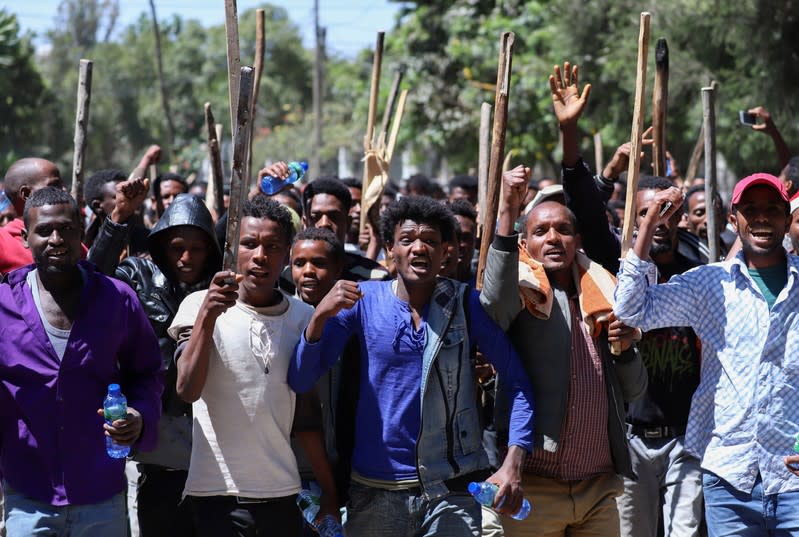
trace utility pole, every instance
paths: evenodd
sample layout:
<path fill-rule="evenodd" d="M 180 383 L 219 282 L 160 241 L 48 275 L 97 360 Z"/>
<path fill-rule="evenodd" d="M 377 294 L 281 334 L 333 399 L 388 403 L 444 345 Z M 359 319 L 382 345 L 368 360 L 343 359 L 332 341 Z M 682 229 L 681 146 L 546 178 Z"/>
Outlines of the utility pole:
<path fill-rule="evenodd" d="M 316 41 L 313 80 L 313 102 L 314 126 L 311 161 L 309 168 L 309 178 L 312 180 L 318 177 L 321 173 L 321 160 L 320 153 L 323 142 L 322 132 L 323 112 L 322 108 L 323 94 L 324 62 L 324 50 L 326 33 L 325 29 L 320 27 L 319 22 L 319 0 L 314 0 L 314 24 Z"/>
<path fill-rule="evenodd" d="M 166 87 L 163 70 L 160 40 L 160 33 L 155 10 L 154 0 L 149 0 L 152 16 L 155 41 L 158 74 L 161 97 L 163 111 L 165 116 L 167 129 L 168 147 L 168 153 L 171 160 L 173 160 L 174 142 L 174 133 L 175 131 L 172 118 L 170 111 Z"/>

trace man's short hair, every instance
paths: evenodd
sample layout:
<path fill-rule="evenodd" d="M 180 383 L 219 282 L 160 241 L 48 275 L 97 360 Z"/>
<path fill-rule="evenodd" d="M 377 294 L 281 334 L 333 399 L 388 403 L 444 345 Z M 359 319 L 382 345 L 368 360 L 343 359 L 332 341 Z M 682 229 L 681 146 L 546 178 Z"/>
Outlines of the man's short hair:
<path fill-rule="evenodd" d="M 407 220 L 430 225 L 438 229 L 444 242 L 453 242 L 457 225 L 452 212 L 446 205 L 425 196 L 410 195 L 403 197 L 389 205 L 381 217 L 381 231 L 384 243 L 394 243 L 394 233 L 397 226 Z"/>
<path fill-rule="evenodd" d="M 785 175 L 786 179 L 792 181 L 794 189 L 795 188 L 799 187 L 799 156 L 793 156 L 789 161 L 785 169 Z"/>
<path fill-rule="evenodd" d="M 435 185 L 430 178 L 422 174 L 415 174 L 407 179 L 407 188 L 409 192 L 413 190 L 422 195 L 433 196 L 435 193 Z"/>
<path fill-rule="evenodd" d="M 362 181 L 356 178 L 350 177 L 346 178 L 339 179 L 343 184 L 349 188 L 354 188 L 362 190 Z"/>
<path fill-rule="evenodd" d="M 89 202 L 103 199 L 103 187 L 110 182 L 118 183 L 126 180 L 127 178 L 124 172 L 119 169 L 107 169 L 97 171 L 88 178 L 84 187 L 84 199 Z"/>
<path fill-rule="evenodd" d="M 452 178 L 449 183 L 449 189 L 451 193 L 455 188 L 461 188 L 468 191 L 472 191 L 476 192 L 478 188 L 478 182 L 477 177 L 468 175 L 460 175 Z"/>
<path fill-rule="evenodd" d="M 337 263 L 343 264 L 345 257 L 345 250 L 343 245 L 335 234 L 330 229 L 324 228 L 311 227 L 302 230 L 295 237 L 294 243 L 307 240 L 312 241 L 319 241 L 327 243 L 329 248 L 332 260 Z"/>
<path fill-rule="evenodd" d="M 390 198 L 395 199 L 399 192 L 398 188 L 390 181 L 385 185 L 382 195 L 392 197 Z"/>
<path fill-rule="evenodd" d="M 294 226 L 290 214 L 287 209 L 282 206 L 277 202 L 265 196 L 255 196 L 254 198 L 246 200 L 241 207 L 241 217 L 251 217 L 259 219 L 269 219 L 276 223 L 280 226 L 284 233 L 287 244 L 291 244 L 294 236 Z"/>
<path fill-rule="evenodd" d="M 675 185 L 672 182 L 666 178 L 662 177 L 642 174 L 639 178 L 638 191 L 649 190 L 663 191 Z"/>
<path fill-rule="evenodd" d="M 464 199 L 457 199 L 449 203 L 449 207 L 453 214 L 457 216 L 461 216 L 476 222 L 477 218 L 477 212 L 471 203 Z"/>
<path fill-rule="evenodd" d="M 153 192 L 156 199 L 161 199 L 160 190 L 160 186 L 162 182 L 173 181 L 180 183 L 183 188 L 183 193 L 187 193 L 189 189 L 188 184 L 185 178 L 178 174 L 170 172 L 166 172 L 157 176 L 153 183 Z"/>
<path fill-rule="evenodd" d="M 46 187 L 33 192 L 26 201 L 23 214 L 23 220 L 26 228 L 29 228 L 29 213 L 31 209 L 41 207 L 47 205 L 68 204 L 72 209 L 76 223 L 81 224 L 80 212 L 77 204 L 70 194 L 58 188 L 52 187 Z"/>
<path fill-rule="evenodd" d="M 352 197 L 346 185 L 338 178 L 328 176 L 326 177 L 321 177 L 309 183 L 304 190 L 302 195 L 303 203 L 303 210 L 307 218 L 310 211 L 310 205 L 313 197 L 319 194 L 326 194 L 334 196 L 342 203 L 344 212 L 348 212 L 352 205 Z"/>
<path fill-rule="evenodd" d="M 547 199 L 538 204 L 529 211 L 521 215 L 517 221 L 517 228 L 518 232 L 522 237 L 526 236 L 527 223 L 531 214 L 533 213 L 536 208 L 545 203 L 556 203 L 564 207 L 567 213 L 576 235 L 580 233 L 580 229 L 578 220 L 574 212 L 566 205 L 555 200 Z"/>
<path fill-rule="evenodd" d="M 705 193 L 705 185 L 694 185 L 687 190 L 685 196 L 684 202 L 682 206 L 685 214 L 688 214 L 689 210 L 689 201 L 692 196 L 698 193 Z M 724 205 L 720 195 L 717 191 L 715 194 L 715 203 L 716 207 L 719 211 L 723 212 Z"/>

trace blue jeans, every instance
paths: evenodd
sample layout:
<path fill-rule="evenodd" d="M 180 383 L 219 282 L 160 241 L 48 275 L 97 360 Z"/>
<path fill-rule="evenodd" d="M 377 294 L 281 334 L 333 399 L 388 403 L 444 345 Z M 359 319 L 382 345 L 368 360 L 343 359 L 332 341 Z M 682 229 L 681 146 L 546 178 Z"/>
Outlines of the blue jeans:
<path fill-rule="evenodd" d="M 799 536 L 799 492 L 792 492 L 777 494 L 764 494 L 761 479 L 759 475 L 750 494 L 740 491 L 731 486 L 728 482 L 711 472 L 703 471 L 703 482 L 708 532 L 709 537 L 725 537 L 733 535 L 737 537 L 761 537 L 765 536 L 778 537 Z"/>
<path fill-rule="evenodd" d="M 105 501 L 86 505 L 53 506 L 48 503 L 32 499 L 5 485 L 6 532 L 10 536 L 38 536 L 57 537 L 61 536 L 78 537 L 127 537 L 127 524 L 125 494 L 121 492 Z"/>
<path fill-rule="evenodd" d="M 352 482 L 350 488 L 350 496 L 347 505 L 347 519 L 344 527 L 347 537 L 433 537 L 479 537 L 481 533 L 481 506 L 467 493 L 452 493 L 428 502 L 416 491 L 403 490 L 391 491 L 375 488 Z"/>

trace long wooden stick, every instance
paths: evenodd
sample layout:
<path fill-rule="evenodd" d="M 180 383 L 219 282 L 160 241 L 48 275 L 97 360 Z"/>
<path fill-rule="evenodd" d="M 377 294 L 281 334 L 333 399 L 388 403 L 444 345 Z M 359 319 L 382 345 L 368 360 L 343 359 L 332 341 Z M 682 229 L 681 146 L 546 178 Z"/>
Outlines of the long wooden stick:
<path fill-rule="evenodd" d="M 237 11 L 237 4 L 236 0 L 225 0 L 225 23 L 227 47 L 227 62 L 229 85 L 230 115 L 232 135 L 236 137 L 237 131 L 237 124 L 236 126 L 238 104 L 241 60 L 240 59 L 240 48 Z"/>
<path fill-rule="evenodd" d="M 252 151 L 257 111 L 257 104 L 263 68 L 263 64 L 265 52 L 265 9 L 256 9 L 256 44 L 254 62 L 254 74 L 252 98 L 250 128 L 248 135 L 248 141 L 249 153 L 245 176 L 249 182 L 252 178 L 252 167 L 253 153 Z"/>
<path fill-rule="evenodd" d="M 501 172 L 504 152 L 512 61 L 512 50 L 515 37 L 514 32 L 506 32 L 501 35 L 492 134 L 492 140 L 487 187 L 483 234 L 481 240 L 476 285 L 478 289 L 482 287 L 488 250 L 494 237 L 501 184 Z"/>
<path fill-rule="evenodd" d="M 399 130 L 405 107 L 408 92 L 407 88 L 400 93 L 393 118 L 391 121 L 391 132 L 386 145 L 385 156 L 386 163 L 390 166 L 397 140 Z"/>
<path fill-rule="evenodd" d="M 711 87 L 705 87 L 701 90 L 703 109 L 704 150 L 705 176 L 705 199 L 709 256 L 709 262 L 713 263 L 719 260 L 720 250 L 717 217 L 715 209 L 715 201 L 717 194 L 716 145 L 715 90 Z"/>
<path fill-rule="evenodd" d="M 364 152 L 366 153 L 375 146 L 373 141 L 377 109 L 377 102 L 379 94 L 379 86 L 381 71 L 384 38 L 385 33 L 381 31 L 377 33 L 371 80 L 369 106 L 367 120 L 367 128 L 364 140 Z M 362 191 L 366 192 L 368 188 L 370 179 L 368 173 L 368 167 L 364 165 L 362 187 Z M 360 231 L 363 232 L 368 218 L 361 218 L 360 223 Z M 362 198 L 362 214 L 365 215 L 368 208 L 365 204 L 365 198 Z"/>
<path fill-rule="evenodd" d="M 485 221 L 486 201 L 489 169 L 490 153 L 490 136 L 491 104 L 483 102 L 481 106 L 479 131 L 478 174 L 478 233 L 481 238 Z"/>
<path fill-rule="evenodd" d="M 220 147 L 215 126 L 215 120 L 211 108 L 211 104 L 206 102 L 204 107 L 205 111 L 205 117 L 208 136 L 208 146 L 210 166 L 212 178 L 212 185 L 209 185 L 208 190 L 213 191 L 214 201 L 214 207 L 217 217 L 220 218 L 224 212 L 224 199 L 223 186 L 224 178 Z"/>
<path fill-rule="evenodd" d="M 323 105 L 324 51 L 325 32 L 319 23 L 319 0 L 314 0 L 314 19 L 315 47 L 312 86 L 313 116 L 314 120 L 313 125 L 312 151 L 308 173 L 309 177 L 317 178 L 321 173 L 321 154 L 323 142 Z"/>
<path fill-rule="evenodd" d="M 625 211 L 625 218 L 622 237 L 621 255 L 624 257 L 632 244 L 632 236 L 636 220 L 636 198 L 640 169 L 640 154 L 645 113 L 645 96 L 650 19 L 650 13 L 642 12 L 640 18 L 636 83 L 633 119 L 631 131 L 631 145 L 628 169 L 627 188 Z"/>
<path fill-rule="evenodd" d="M 389 123 L 394 112 L 394 110 L 399 93 L 399 91 L 405 69 L 404 65 L 400 65 L 395 72 L 395 75 L 387 102 L 382 121 L 378 141 L 378 145 L 380 145 L 380 139 L 385 139 L 388 133 Z"/>
<path fill-rule="evenodd" d="M 168 153 L 171 160 L 174 154 L 175 130 L 173 120 L 171 114 L 163 69 L 160 35 L 154 0 L 149 1 L 152 16 L 157 64 L 157 69 L 162 106 L 166 122 L 168 142 Z"/>
<path fill-rule="evenodd" d="M 666 177 L 666 132 L 668 97 L 669 63 L 669 53 L 666 38 L 659 38 L 656 44 L 655 54 L 656 66 L 655 83 L 653 93 L 653 126 L 654 142 L 652 148 L 654 175 L 662 177 Z"/>
<path fill-rule="evenodd" d="M 249 128 L 253 82 L 253 68 L 245 66 L 240 69 L 240 84 L 239 88 L 236 131 L 234 138 L 234 143 L 230 198 L 224 250 L 223 269 L 235 272 L 237 267 L 237 262 L 240 227 L 240 211 L 248 191 L 248 184 L 243 174 L 247 158 L 248 146 L 247 133 Z"/>
<path fill-rule="evenodd" d="M 77 90 L 77 103 L 74 144 L 71 195 L 77 202 L 80 208 L 84 201 L 83 190 L 84 168 L 84 159 L 87 141 L 87 137 L 92 80 L 93 62 L 82 58 L 79 64 L 79 80 Z"/>
<path fill-rule="evenodd" d="M 704 146 L 704 124 L 700 128 L 698 137 L 689 161 L 684 178 L 684 182 L 689 186 L 696 176 L 698 169 L 700 160 L 703 154 Z"/>
<path fill-rule="evenodd" d="M 603 153 L 603 146 L 601 132 L 597 131 L 593 136 L 595 163 L 595 169 L 597 174 L 601 174 L 604 168 Z"/>

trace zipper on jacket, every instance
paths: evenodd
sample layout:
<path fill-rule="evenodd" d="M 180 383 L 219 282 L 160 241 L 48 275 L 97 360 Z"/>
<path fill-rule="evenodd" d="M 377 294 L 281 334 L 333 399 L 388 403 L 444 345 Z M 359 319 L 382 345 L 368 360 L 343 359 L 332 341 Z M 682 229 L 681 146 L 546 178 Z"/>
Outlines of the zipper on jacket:
<path fill-rule="evenodd" d="M 447 399 L 445 386 L 438 361 L 436 361 L 435 366 L 436 372 L 440 387 L 447 417 L 446 435 L 447 441 L 447 446 L 446 450 L 447 454 L 447 458 L 456 476 L 460 473 L 459 465 L 457 463 L 454 456 L 454 433 L 453 428 L 454 414 L 450 412 L 449 403 Z"/>

